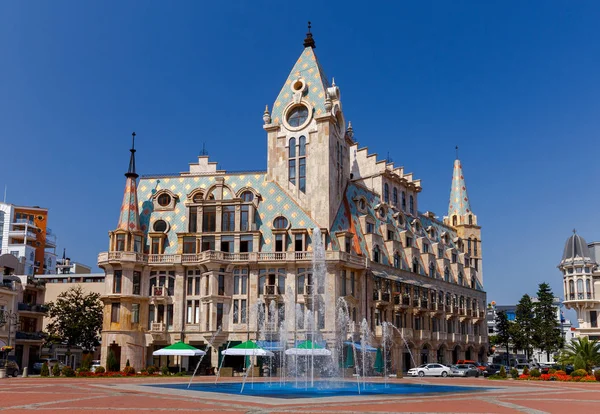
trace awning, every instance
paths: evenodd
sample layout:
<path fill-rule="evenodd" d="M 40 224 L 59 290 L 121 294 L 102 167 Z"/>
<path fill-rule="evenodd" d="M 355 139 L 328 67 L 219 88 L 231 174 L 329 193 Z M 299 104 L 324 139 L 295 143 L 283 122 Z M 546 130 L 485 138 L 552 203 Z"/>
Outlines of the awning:
<path fill-rule="evenodd" d="M 346 344 L 344 345 L 354 346 L 357 351 L 362 351 L 361 343 L 359 342 L 351 343 L 353 342 L 347 341 L 343 343 Z M 366 347 L 366 351 L 369 352 L 377 352 L 377 348 L 367 345 Z"/>
<path fill-rule="evenodd" d="M 282 351 L 283 347 L 280 341 L 257 340 L 256 343 L 260 348 L 271 351 Z"/>
<path fill-rule="evenodd" d="M 158 350 L 153 352 L 153 356 L 195 356 L 204 355 L 205 352 L 194 347 L 190 345 L 184 343 L 180 341 L 174 344 Z"/>

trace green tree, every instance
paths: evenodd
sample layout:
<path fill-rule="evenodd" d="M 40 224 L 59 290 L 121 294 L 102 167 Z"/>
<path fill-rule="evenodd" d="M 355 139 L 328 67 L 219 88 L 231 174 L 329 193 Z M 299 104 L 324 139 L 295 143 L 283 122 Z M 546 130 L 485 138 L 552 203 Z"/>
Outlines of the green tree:
<path fill-rule="evenodd" d="M 599 365 L 600 365 L 600 342 L 594 340 L 590 341 L 587 336 L 581 338 L 577 338 L 571 341 L 565 348 L 561 354 L 560 360 L 564 364 L 572 364 L 577 369 L 584 369 L 589 373 L 591 373 L 593 367 Z"/>
<path fill-rule="evenodd" d="M 533 342 L 535 319 L 534 305 L 529 295 L 525 294 L 516 306 L 516 316 L 513 340 L 519 349 L 524 350 L 528 360 L 529 358 Z"/>
<path fill-rule="evenodd" d="M 107 356 L 107 364 L 106 362 L 107 367 L 106 368 L 108 372 L 119 372 L 120 370 L 120 365 L 116 358 L 112 349 L 109 349 Z"/>
<path fill-rule="evenodd" d="M 557 311 L 554 305 L 554 296 L 550 287 L 547 283 L 540 283 L 538 290 L 538 301 L 534 305 L 535 316 L 534 321 L 533 338 L 532 343 L 542 351 L 547 353 L 548 359 L 551 353 L 561 348 L 563 344 L 562 336 L 558 324 L 556 314 Z"/>
<path fill-rule="evenodd" d="M 495 319 L 498 345 L 502 344 L 506 346 L 506 359 L 507 357 L 506 365 L 509 365 L 509 342 L 511 337 L 510 332 L 510 325 L 505 311 L 501 311 L 496 314 L 496 321 Z"/>
<path fill-rule="evenodd" d="M 84 294 L 83 290 L 79 287 L 75 287 L 64 292 L 59 295 L 56 301 L 48 303 L 48 315 L 51 320 L 47 327 L 47 332 L 48 336 L 59 342 L 66 344 L 68 349 L 75 346 L 79 346 L 85 350 L 92 350 L 99 345 L 103 314 L 103 307 L 98 293 L 92 293 Z"/>

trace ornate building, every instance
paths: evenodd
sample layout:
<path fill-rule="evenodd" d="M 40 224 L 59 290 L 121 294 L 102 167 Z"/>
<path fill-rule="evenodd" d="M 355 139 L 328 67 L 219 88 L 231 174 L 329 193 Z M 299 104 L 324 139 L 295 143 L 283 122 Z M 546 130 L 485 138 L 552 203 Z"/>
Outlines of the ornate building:
<path fill-rule="evenodd" d="M 587 336 L 592 340 L 600 340 L 600 329 L 598 325 L 600 312 L 600 293 L 596 285 L 600 279 L 600 270 L 598 263 L 600 256 L 600 242 L 593 242 L 589 244 L 579 235 L 574 231 L 565 244 L 562 260 L 558 266 L 563 275 L 564 304 L 567 308 L 576 310 L 579 327 L 575 330 L 575 336 Z"/>
<path fill-rule="evenodd" d="M 303 339 L 308 329 L 299 314 L 314 311 L 319 338 L 331 345 L 341 330 L 336 325 L 336 307 L 342 297 L 348 305 L 349 322 L 345 334 L 350 339 L 364 318 L 373 334 L 375 344 L 381 339 L 383 321 L 396 325 L 392 356 L 394 369 L 406 371 L 411 364 L 410 349 L 417 363 L 435 360 L 448 363 L 461 358 L 483 359 L 488 344 L 485 317 L 486 294 L 483 290 L 481 235 L 476 216 L 471 210 L 460 160 L 455 161 L 448 215 L 439 221 L 432 212 L 419 212 L 420 179 L 358 146 L 351 124 L 344 117 L 340 88 L 326 77 L 315 54 L 315 43 L 309 28 L 303 49 L 270 110 L 266 107 L 263 116 L 268 145 L 267 171 L 233 172 L 220 170 L 203 155 L 182 174 L 143 176 L 138 183 L 135 168 L 135 151 L 133 147 L 118 227 L 110 233 L 109 252 L 99 253 L 99 264 L 106 272 L 105 316 L 102 337 L 102 365 L 110 348 L 124 366 L 127 359 L 137 368 L 153 362 L 152 351 L 179 340 L 199 347 L 213 338 L 214 348 L 248 339 L 267 339 L 258 308 L 265 309 L 266 320 L 277 319 L 277 323 Z M 320 283 L 312 275 L 315 228 L 319 228 L 325 251 L 326 276 Z M 209 361 L 215 366 L 219 357 L 216 348 Z"/>

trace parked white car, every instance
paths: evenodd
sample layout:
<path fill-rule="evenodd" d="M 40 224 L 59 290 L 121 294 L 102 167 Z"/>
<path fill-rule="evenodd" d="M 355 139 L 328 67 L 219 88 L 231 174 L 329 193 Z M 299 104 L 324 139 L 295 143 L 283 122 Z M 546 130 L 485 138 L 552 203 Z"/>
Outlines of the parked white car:
<path fill-rule="evenodd" d="M 408 370 L 407 375 L 410 376 L 417 376 L 421 377 L 428 376 L 437 376 L 446 377 L 450 375 L 450 368 L 446 366 L 439 364 L 425 364 L 416 368 L 412 368 Z"/>

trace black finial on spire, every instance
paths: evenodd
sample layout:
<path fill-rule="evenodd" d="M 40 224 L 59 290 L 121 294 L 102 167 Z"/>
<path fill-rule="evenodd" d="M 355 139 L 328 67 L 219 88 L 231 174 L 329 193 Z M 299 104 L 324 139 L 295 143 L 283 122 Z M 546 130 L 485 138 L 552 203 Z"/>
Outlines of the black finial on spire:
<path fill-rule="evenodd" d="M 311 32 L 311 23 L 309 20 L 308 25 L 308 31 L 306 35 L 306 37 L 303 44 L 305 48 L 307 47 L 316 48 L 316 45 Z"/>
<path fill-rule="evenodd" d="M 131 178 L 137 179 L 138 175 L 135 170 L 136 170 L 135 165 L 135 138 L 136 134 L 134 131 L 132 134 L 132 146 L 130 150 L 131 153 L 128 171 L 125 175 L 126 177 Z"/>
<path fill-rule="evenodd" d="M 456 158 L 457 160 L 459 159 L 458 152 L 458 148 L 459 150 L 458 144 L 455 148 L 456 152 Z"/>
<path fill-rule="evenodd" d="M 576 234 L 576 229 L 571 230 L 573 231 L 573 234 Z"/>

